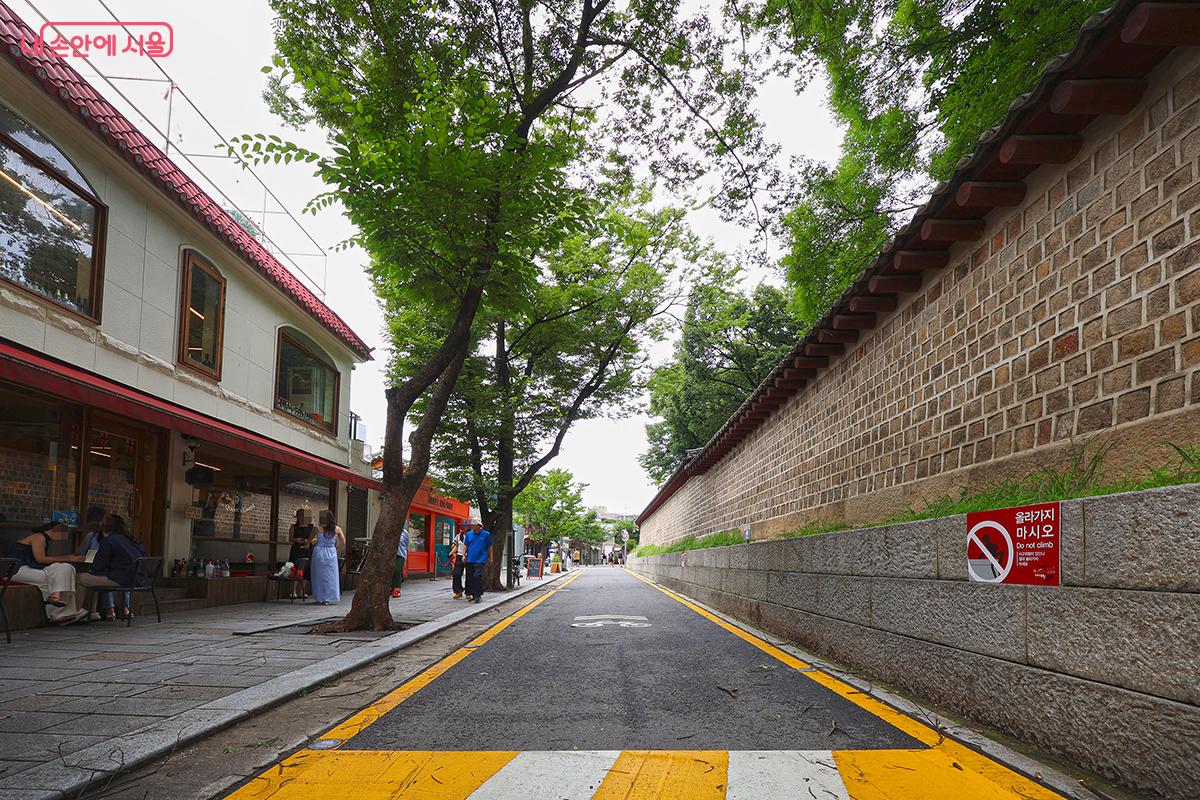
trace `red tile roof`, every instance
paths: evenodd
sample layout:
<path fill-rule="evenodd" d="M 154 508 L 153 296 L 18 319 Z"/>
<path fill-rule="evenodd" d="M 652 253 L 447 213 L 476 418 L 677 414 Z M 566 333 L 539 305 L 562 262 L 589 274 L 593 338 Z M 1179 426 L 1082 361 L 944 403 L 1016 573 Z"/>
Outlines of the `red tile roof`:
<path fill-rule="evenodd" d="M 32 43 L 37 35 L 11 9 L 0 0 L 0 45 L 10 60 L 122 157 L 148 178 L 164 193 L 225 242 L 248 263 L 283 293 L 363 359 L 371 359 L 371 349 L 346 323 L 254 238 L 63 59 L 49 54 L 39 55 L 25 52 L 20 42 Z"/>

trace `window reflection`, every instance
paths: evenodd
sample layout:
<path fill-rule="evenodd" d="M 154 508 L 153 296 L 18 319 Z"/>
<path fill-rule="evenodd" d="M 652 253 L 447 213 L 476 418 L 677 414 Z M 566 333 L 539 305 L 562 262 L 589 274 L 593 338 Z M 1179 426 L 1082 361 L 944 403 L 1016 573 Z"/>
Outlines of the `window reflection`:
<path fill-rule="evenodd" d="M 77 172 L 56 149 L 28 125 L 0 105 L 0 276 L 80 313 L 94 317 L 96 303 L 93 295 L 98 209 L 95 201 L 69 186 L 68 182 L 86 186 Z M 40 158 L 40 162 L 19 151 L 14 142 L 26 147 Z"/>

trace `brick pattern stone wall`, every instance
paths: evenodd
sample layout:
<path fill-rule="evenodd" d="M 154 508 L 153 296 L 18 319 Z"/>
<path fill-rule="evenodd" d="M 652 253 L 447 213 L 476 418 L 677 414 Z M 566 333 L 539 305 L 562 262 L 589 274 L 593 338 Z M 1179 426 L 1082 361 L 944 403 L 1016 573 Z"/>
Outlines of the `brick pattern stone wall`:
<path fill-rule="evenodd" d="M 1138 423 L 1174 415 L 1187 415 L 1170 433 L 1200 441 L 1200 227 L 1200 57 L 1183 52 L 1153 74 L 1146 102 L 1126 118 L 1090 127 L 1080 157 L 1067 167 L 1044 167 L 1029 176 L 1027 198 L 1019 209 L 999 209 L 989 217 L 989 236 L 976 245 L 955 248 L 948 268 L 928 279 L 924 289 L 826 369 L 723 460 L 679 490 L 642 525 L 641 542 L 652 543 L 756 524 L 756 533 L 775 531 L 814 517 L 835 515 L 862 522 L 967 482 L 995 479 L 1009 462 L 1108 430 L 1139 453 L 1126 456 L 1130 467 L 1144 468 L 1147 436 Z"/>
<path fill-rule="evenodd" d="M 966 518 L 959 517 L 686 552 L 630 559 L 631 568 L 670 588 L 801 645 L 878 680 L 902 688 L 956 714 L 964 715 L 1131 787 L 1178 800 L 1200 797 L 1200 760 L 1195 757 L 1200 734 L 1200 580 L 1200 514 L 1200 485 L 1064 502 L 1061 536 L 1062 587 L 1008 586 L 966 582 Z"/>

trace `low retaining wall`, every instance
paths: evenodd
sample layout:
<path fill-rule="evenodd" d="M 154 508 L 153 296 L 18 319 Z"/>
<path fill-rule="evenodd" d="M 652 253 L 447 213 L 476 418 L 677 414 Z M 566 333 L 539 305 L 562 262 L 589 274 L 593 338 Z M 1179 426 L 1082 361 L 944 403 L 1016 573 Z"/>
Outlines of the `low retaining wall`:
<path fill-rule="evenodd" d="M 790 539 L 631 559 L 632 569 L 670 588 L 828 657 L 1131 787 L 1182 800 L 1200 797 L 1200 486 L 1188 486 L 1063 502 L 1061 535 L 1062 587 L 1004 586 L 966 582 L 966 524 L 963 516 Z"/>

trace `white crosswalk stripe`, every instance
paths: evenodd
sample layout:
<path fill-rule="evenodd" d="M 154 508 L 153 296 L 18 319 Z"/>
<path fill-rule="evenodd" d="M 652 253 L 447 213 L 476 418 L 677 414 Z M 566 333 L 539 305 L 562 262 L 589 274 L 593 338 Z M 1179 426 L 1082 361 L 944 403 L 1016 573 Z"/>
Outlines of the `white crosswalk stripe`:
<path fill-rule="evenodd" d="M 621 751 L 546 751 L 540 752 L 522 752 L 469 796 L 468 800 L 573 800 L 577 798 L 591 798 L 602 782 Z"/>
<path fill-rule="evenodd" d="M 809 751 L 786 750 L 782 751 L 729 751 L 727 800 L 762 800 L 766 798 L 803 798 L 815 800 L 849 800 L 846 790 L 830 751 Z"/>

